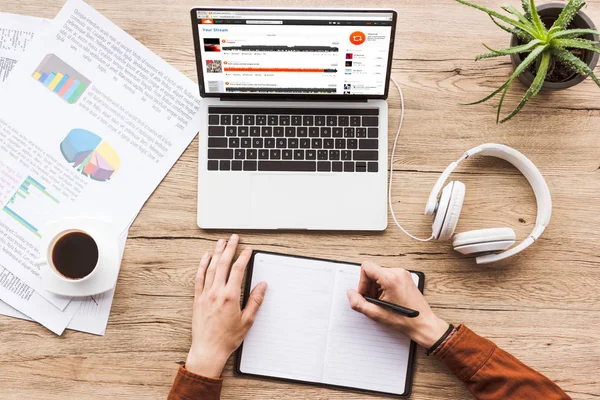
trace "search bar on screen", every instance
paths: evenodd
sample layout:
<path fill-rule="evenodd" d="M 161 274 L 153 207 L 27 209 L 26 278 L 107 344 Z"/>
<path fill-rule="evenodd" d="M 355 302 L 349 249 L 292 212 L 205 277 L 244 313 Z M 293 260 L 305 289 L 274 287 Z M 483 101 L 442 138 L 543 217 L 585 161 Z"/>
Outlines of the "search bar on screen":
<path fill-rule="evenodd" d="M 251 24 L 270 25 L 280 25 L 284 23 L 282 21 L 266 20 L 248 20 L 247 19 L 246 24 Z"/>

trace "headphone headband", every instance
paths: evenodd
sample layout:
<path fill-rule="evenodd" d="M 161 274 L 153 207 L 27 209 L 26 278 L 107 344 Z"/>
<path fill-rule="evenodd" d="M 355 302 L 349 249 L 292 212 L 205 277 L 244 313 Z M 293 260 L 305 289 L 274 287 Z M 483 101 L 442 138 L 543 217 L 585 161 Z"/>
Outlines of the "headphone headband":
<path fill-rule="evenodd" d="M 432 215 L 435 211 L 437 201 L 437 197 L 445 182 L 461 161 L 476 155 L 490 156 L 502 159 L 510 163 L 518 169 L 525 177 L 528 181 L 535 195 L 537 204 L 537 211 L 536 224 L 530 235 L 522 242 L 518 245 L 510 249 L 500 253 L 481 256 L 475 259 L 478 264 L 495 262 L 511 256 L 523 250 L 532 244 L 542 233 L 550 221 L 552 205 L 550 192 L 546 182 L 538 168 L 524 155 L 518 151 L 508 146 L 499 144 L 487 143 L 476 147 L 466 151 L 460 159 L 450 164 L 444 171 L 438 179 L 431 192 L 426 205 L 425 212 L 426 215 Z"/>

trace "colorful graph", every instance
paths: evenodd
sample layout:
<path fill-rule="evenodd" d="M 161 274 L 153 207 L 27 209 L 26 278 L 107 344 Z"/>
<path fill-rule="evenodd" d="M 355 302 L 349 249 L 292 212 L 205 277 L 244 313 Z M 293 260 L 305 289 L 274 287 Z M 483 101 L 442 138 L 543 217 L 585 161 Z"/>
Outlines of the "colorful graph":
<path fill-rule="evenodd" d="M 82 129 L 73 129 L 61 143 L 60 148 L 63 155 L 68 162 L 73 164 L 75 168 L 84 175 L 98 181 L 105 181 L 110 179 L 120 167 L 120 158 L 117 153 L 108 142 L 104 141 L 101 137 L 89 131 Z"/>
<path fill-rule="evenodd" d="M 54 206 L 60 202 L 57 198 L 50 194 L 43 185 L 30 176 L 28 176 L 3 208 L 3 211 L 30 231 L 37 236 L 41 238 L 38 228 L 44 224 L 51 212 L 51 206 Z"/>
<path fill-rule="evenodd" d="M 75 103 L 90 84 L 90 80 L 71 67 L 54 54 L 48 54 L 42 61 L 32 75 L 34 79 L 40 82 L 50 90 L 55 93 L 70 104 Z"/>

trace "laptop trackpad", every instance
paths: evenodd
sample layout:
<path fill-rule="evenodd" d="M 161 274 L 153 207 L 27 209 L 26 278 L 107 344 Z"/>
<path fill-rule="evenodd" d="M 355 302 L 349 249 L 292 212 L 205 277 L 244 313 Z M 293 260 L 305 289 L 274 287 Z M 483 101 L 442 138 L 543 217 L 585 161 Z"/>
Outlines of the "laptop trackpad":
<path fill-rule="evenodd" d="M 331 199 L 329 191 L 334 189 L 331 184 L 331 176 L 323 175 L 300 175 L 258 174 L 252 176 L 251 203 L 252 220 L 254 224 L 273 229 L 299 229 L 310 228 L 318 225 L 320 220 L 334 210 L 329 209 L 332 204 L 324 199 Z"/>

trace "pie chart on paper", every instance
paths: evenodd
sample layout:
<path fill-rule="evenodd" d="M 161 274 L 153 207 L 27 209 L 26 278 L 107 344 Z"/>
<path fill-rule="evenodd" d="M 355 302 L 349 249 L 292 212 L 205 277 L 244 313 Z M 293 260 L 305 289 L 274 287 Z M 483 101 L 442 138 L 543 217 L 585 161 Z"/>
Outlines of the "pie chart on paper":
<path fill-rule="evenodd" d="M 81 129 L 72 129 L 60 145 L 61 152 L 66 160 L 73 165 L 76 170 L 86 176 L 97 181 L 106 181 L 112 178 L 120 167 L 120 159 L 117 153 L 111 145 L 99 136 L 87 130 Z"/>

